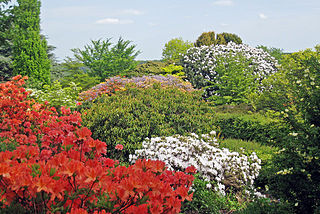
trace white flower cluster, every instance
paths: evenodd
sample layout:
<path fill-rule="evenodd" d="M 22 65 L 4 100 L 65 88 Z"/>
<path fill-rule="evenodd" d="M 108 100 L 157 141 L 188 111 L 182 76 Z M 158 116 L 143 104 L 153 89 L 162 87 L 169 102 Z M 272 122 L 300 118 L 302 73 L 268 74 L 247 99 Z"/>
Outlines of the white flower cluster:
<path fill-rule="evenodd" d="M 232 187 L 236 189 L 241 190 L 248 188 L 252 190 L 254 180 L 259 174 L 261 160 L 257 157 L 255 153 L 252 153 L 250 157 L 235 152 L 231 152 L 225 148 L 219 150 L 214 130 L 208 134 L 200 136 L 193 133 L 189 136 L 184 136 L 176 135 L 168 137 L 159 137 L 148 139 L 143 142 L 143 149 L 135 151 L 135 154 L 129 157 L 130 161 L 134 162 L 138 159 L 143 158 L 164 161 L 170 170 L 183 170 L 192 164 L 202 176 L 207 180 L 214 181 L 217 183 L 216 190 L 224 194 L 226 189 Z"/>
<path fill-rule="evenodd" d="M 248 61 L 250 68 L 253 68 L 253 75 L 258 78 L 255 80 L 259 83 L 268 76 L 273 73 L 277 71 L 277 67 L 278 65 L 277 60 L 266 52 L 259 48 L 253 48 L 247 45 L 243 44 L 238 44 L 230 42 L 226 45 L 218 45 L 195 47 L 188 49 L 187 53 L 183 56 L 182 61 L 183 66 L 186 74 L 189 80 L 195 87 L 200 88 L 207 86 L 208 81 L 215 82 L 218 78 L 218 74 L 216 70 L 217 62 L 220 58 L 232 58 L 237 61 L 240 59 L 235 56 L 241 56 Z"/>

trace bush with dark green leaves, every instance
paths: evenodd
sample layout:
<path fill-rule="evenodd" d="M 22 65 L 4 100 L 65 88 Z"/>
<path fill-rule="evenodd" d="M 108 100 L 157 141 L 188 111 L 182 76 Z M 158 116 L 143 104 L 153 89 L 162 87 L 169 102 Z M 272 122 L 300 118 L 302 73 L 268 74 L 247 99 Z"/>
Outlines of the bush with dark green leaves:
<path fill-rule="evenodd" d="M 289 127 L 279 120 L 270 118 L 257 113 L 252 114 L 234 113 L 218 113 L 217 111 L 215 118 L 215 126 L 219 128 L 221 132 L 221 136 L 227 138 L 233 138 L 245 140 L 255 141 L 263 144 L 281 147 L 283 139 L 287 136 L 290 131 Z"/>
<path fill-rule="evenodd" d="M 165 74 L 165 70 L 164 72 L 163 68 L 170 65 L 171 63 L 170 61 L 166 62 L 156 61 L 147 61 L 147 62 L 137 65 L 135 69 L 132 72 L 133 76 L 139 76 L 150 75 L 154 75 Z"/>
<path fill-rule="evenodd" d="M 285 95 L 282 100 L 278 100 L 280 105 L 278 107 L 284 120 L 292 127 L 292 130 L 283 143 L 283 148 L 280 154 L 274 157 L 274 165 L 276 168 L 276 173 L 270 173 L 269 182 L 270 191 L 277 197 L 288 201 L 295 209 L 296 213 L 319 213 L 320 207 L 320 149 L 319 145 L 320 139 L 320 52 L 320 46 L 316 46 L 316 51 L 309 49 L 294 53 L 284 57 L 280 71 L 289 83 L 287 90 L 282 92 Z"/>
<path fill-rule="evenodd" d="M 236 194 L 230 193 L 223 195 L 218 192 L 213 190 L 214 189 L 210 187 L 215 185 L 213 184 L 215 183 L 204 180 L 199 174 L 196 174 L 196 178 L 193 183 L 193 187 L 194 191 L 192 201 L 185 202 L 182 204 L 181 211 L 182 214 L 203 213 L 208 213 L 212 214 L 219 213 L 228 213 L 237 210 L 243 209 L 246 205 L 245 201 L 238 200 Z"/>
<path fill-rule="evenodd" d="M 109 152 L 108 157 L 116 155 L 116 151 L 113 147 L 117 144 L 124 144 L 123 154 L 125 159 L 128 159 L 128 155 L 134 153 L 135 149 L 140 149 L 143 141 L 147 138 L 158 136 L 170 136 L 175 134 L 196 133 L 207 133 L 213 130 L 214 120 L 214 110 L 209 104 L 202 100 L 199 91 L 186 92 L 176 88 L 161 88 L 160 84 L 156 84 L 152 87 L 143 89 L 141 88 L 129 87 L 127 90 L 115 92 L 114 96 L 103 96 L 95 100 L 94 103 L 89 104 L 89 109 L 83 109 L 83 124 L 91 130 L 93 138 L 102 140 L 107 143 Z M 84 104 L 82 108 L 87 107 Z"/>

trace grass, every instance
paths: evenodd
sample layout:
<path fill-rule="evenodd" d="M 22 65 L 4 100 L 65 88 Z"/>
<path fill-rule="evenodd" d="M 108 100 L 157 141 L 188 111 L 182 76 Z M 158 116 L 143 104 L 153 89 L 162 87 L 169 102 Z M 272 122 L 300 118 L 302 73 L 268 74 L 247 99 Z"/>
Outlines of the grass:
<path fill-rule="evenodd" d="M 247 155 L 253 153 L 251 152 L 255 152 L 260 159 L 262 160 L 262 164 L 263 164 L 271 160 L 273 156 L 278 149 L 279 148 L 263 145 L 259 143 L 254 141 L 247 141 L 239 139 L 222 139 L 219 144 L 220 148 L 227 148 L 231 151 L 237 152 L 241 153 L 241 149 L 242 147 Z"/>

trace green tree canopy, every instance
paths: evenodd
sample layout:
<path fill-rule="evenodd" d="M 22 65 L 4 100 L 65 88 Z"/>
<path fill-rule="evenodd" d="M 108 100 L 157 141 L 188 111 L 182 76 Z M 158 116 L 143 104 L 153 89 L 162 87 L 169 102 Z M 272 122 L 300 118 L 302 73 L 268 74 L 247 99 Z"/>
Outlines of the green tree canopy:
<path fill-rule="evenodd" d="M 171 60 L 176 61 L 178 61 L 181 57 L 181 55 L 186 53 L 187 50 L 191 47 L 193 47 L 193 43 L 192 43 L 188 41 L 182 41 L 184 40 L 180 37 L 181 38 L 175 38 L 166 43 L 164 48 L 162 52 L 162 56 L 165 61 Z"/>
<path fill-rule="evenodd" d="M 208 46 L 216 44 L 215 32 L 213 31 L 209 32 L 205 32 L 200 35 L 196 41 L 194 45 L 196 46 L 194 47 Z"/>
<path fill-rule="evenodd" d="M 223 37 L 225 41 L 226 44 L 230 42 L 233 42 L 237 44 L 242 44 L 242 39 L 238 36 L 235 34 L 223 32 L 224 33 L 218 34 L 217 33 L 217 38 L 219 37 Z M 216 43 L 219 44 L 223 44 L 221 43 Z"/>
<path fill-rule="evenodd" d="M 92 40 L 90 45 L 86 45 L 83 50 L 77 48 L 72 50 L 74 54 L 75 58 L 81 62 L 90 69 L 89 74 L 92 76 L 96 76 L 100 77 L 101 82 L 106 78 L 117 75 L 124 75 L 135 68 L 137 64 L 135 60 L 136 56 L 141 52 L 136 50 L 135 51 L 136 45 L 131 45 L 131 41 L 125 40 L 120 37 L 117 43 L 114 45 L 110 42 L 111 38 L 107 38 L 105 41 L 100 39 L 96 41 Z"/>
<path fill-rule="evenodd" d="M 198 38 L 195 43 L 195 47 L 207 46 L 214 45 L 225 45 L 229 43 L 229 42 L 233 42 L 237 44 L 242 44 L 242 39 L 238 36 L 236 34 L 228 33 L 224 32 L 216 35 L 214 31 L 209 31 L 211 32 L 205 32 L 201 34 Z"/>

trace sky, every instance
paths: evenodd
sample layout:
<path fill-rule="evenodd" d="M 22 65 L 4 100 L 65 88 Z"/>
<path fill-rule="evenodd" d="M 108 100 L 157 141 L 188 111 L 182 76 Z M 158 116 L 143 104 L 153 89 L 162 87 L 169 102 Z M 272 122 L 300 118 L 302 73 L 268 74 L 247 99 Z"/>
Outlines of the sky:
<path fill-rule="evenodd" d="M 158 1 L 151 0 L 41 0 L 41 32 L 48 37 L 48 43 L 56 47 L 54 53 L 61 62 L 68 56 L 73 57 L 71 49 L 76 48 L 82 49 L 93 40 L 112 38 L 111 42 L 116 43 L 120 36 L 136 45 L 136 49 L 142 51 L 136 59 L 143 60 L 152 60 L 161 59 L 164 45 L 173 38 L 181 38 L 185 41 L 195 42 L 202 33 L 212 31 L 219 33 L 225 32 L 234 33 L 241 37 L 244 43 L 254 47 L 261 45 L 283 49 L 284 52 L 293 52 L 313 47 L 320 43 L 320 0 L 164 0 Z"/>

